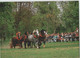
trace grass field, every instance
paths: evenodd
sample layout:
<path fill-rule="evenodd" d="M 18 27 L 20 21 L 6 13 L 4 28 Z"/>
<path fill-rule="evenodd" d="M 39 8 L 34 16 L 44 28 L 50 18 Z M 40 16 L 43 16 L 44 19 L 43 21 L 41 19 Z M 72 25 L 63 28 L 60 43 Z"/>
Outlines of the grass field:
<path fill-rule="evenodd" d="M 46 43 L 46 47 L 44 49 L 41 45 L 41 49 L 34 48 L 30 48 L 24 49 L 25 48 L 19 49 L 17 48 L 13 49 L 15 48 L 11 49 L 9 47 L 9 41 L 5 43 L 1 46 L 1 58 L 79 58 L 79 42 L 78 41 L 72 42 L 58 42 L 54 43 L 56 42 L 50 43 Z"/>

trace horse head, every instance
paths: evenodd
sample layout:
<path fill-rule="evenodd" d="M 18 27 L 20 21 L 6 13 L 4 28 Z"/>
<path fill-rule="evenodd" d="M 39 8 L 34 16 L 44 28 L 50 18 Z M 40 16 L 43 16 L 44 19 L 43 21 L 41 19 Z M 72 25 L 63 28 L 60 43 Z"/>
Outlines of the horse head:
<path fill-rule="evenodd" d="M 19 32 L 18 35 L 19 40 L 21 35 Z"/>
<path fill-rule="evenodd" d="M 45 36 L 47 33 L 43 28 L 40 32 L 42 36 Z"/>
<path fill-rule="evenodd" d="M 39 32 L 37 28 L 36 30 L 32 31 L 34 32 L 32 33 L 38 37 L 39 36 Z"/>

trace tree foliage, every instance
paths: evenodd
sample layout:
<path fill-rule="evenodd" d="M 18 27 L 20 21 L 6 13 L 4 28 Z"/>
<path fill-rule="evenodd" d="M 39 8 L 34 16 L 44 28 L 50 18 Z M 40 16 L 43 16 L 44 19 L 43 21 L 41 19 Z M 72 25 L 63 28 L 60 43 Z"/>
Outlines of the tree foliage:
<path fill-rule="evenodd" d="M 56 30 L 55 25 L 56 27 L 60 25 L 57 24 L 58 20 L 58 16 L 57 18 L 59 11 L 59 9 L 57 7 L 56 2 L 35 2 L 34 7 L 37 8 L 37 12 L 36 15 L 33 16 L 32 21 L 33 23 L 34 21 L 33 26 L 34 24 L 36 29 L 36 26 L 39 30 L 44 29 L 48 31 L 50 33 L 54 32 L 55 28 Z M 59 22 L 59 24 L 60 24 L 60 23 Z"/>
<path fill-rule="evenodd" d="M 10 3 L 6 2 L 6 3 L 1 2 L 0 5 L 0 33 L 1 37 L 4 36 L 2 37 L 7 36 L 9 36 L 13 33 L 15 32 L 15 28 L 12 26 L 14 26 L 13 22 L 14 24 L 14 17 L 12 12 L 12 8 L 14 4 L 15 3 Z"/>
<path fill-rule="evenodd" d="M 65 31 L 67 32 L 71 32 L 75 31 L 76 27 L 79 27 L 79 2 L 77 1 L 74 1 L 70 2 L 65 2 L 67 3 L 62 2 L 64 3 L 63 8 L 62 20 L 65 22 Z"/>

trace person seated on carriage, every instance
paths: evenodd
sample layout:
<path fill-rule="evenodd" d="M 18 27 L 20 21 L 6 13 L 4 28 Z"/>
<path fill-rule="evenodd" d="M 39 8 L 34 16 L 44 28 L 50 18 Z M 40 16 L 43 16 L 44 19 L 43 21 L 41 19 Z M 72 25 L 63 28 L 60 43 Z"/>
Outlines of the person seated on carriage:
<path fill-rule="evenodd" d="M 17 32 L 16 35 L 17 39 L 20 40 L 21 32 Z"/>

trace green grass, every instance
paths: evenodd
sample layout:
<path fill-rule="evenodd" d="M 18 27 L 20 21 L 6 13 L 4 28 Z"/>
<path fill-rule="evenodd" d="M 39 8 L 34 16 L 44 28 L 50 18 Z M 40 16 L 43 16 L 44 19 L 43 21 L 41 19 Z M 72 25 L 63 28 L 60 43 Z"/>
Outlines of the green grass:
<path fill-rule="evenodd" d="M 1 58 L 79 58 L 79 42 L 77 41 L 73 42 L 58 42 L 54 43 L 56 42 L 50 43 L 46 43 L 46 47 L 44 49 L 41 45 L 41 49 L 34 48 L 30 48 L 24 49 L 25 48 L 19 49 L 17 48 L 13 49 L 15 48 L 12 49 L 8 48 L 4 48 L 3 46 L 7 46 L 8 45 L 8 41 L 7 44 L 5 44 L 2 46 L 1 53 Z"/>

